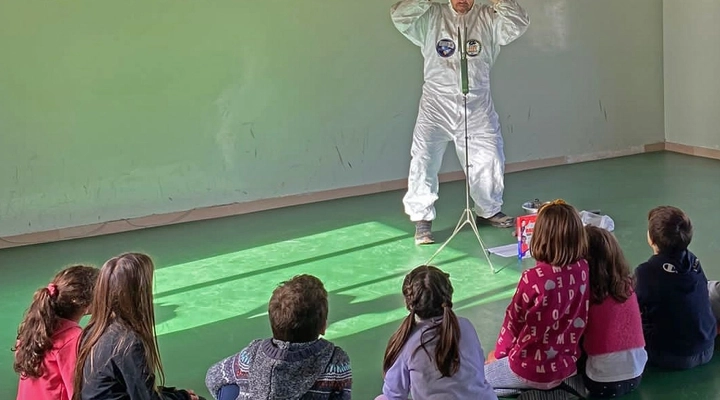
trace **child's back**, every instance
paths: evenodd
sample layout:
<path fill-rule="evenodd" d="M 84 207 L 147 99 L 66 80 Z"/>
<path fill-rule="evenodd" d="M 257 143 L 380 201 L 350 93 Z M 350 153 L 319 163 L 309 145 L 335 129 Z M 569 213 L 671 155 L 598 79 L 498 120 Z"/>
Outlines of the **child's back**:
<path fill-rule="evenodd" d="M 648 242 L 655 254 L 636 269 L 636 291 L 641 313 L 649 363 L 665 368 L 686 369 L 707 363 L 712 357 L 717 327 L 711 308 L 706 277 L 698 259 L 688 248 L 692 238 L 692 225 L 690 220 L 679 208 L 663 206 L 651 210 L 648 216 Z"/>
<path fill-rule="evenodd" d="M 327 324 L 328 304 L 326 288 L 318 278 L 308 275 L 300 275 L 280 285 L 272 294 L 268 309 L 273 338 L 254 340 L 240 352 L 217 363 L 208 370 L 206 377 L 206 385 L 213 397 L 218 398 L 221 389 L 232 386 L 240 394 L 232 397 L 243 400 L 275 399 L 302 400 L 342 400 L 351 398 L 352 376 L 349 357 L 343 350 L 327 340 L 319 338 L 325 331 Z"/>
<path fill-rule="evenodd" d="M 457 317 L 452 308 L 453 287 L 447 274 L 435 267 L 422 265 L 407 274 L 403 282 L 402 291 L 409 314 L 389 340 L 383 362 L 384 379 L 383 394 L 377 400 L 407 400 L 410 395 L 415 399 L 497 400 L 497 396 L 485 378 L 483 349 L 473 326 L 467 319 Z"/>
<path fill-rule="evenodd" d="M 508 356 L 510 369 L 518 376 L 543 388 L 543 384 L 552 387 L 575 373 L 577 361 L 580 355 L 580 338 L 585 330 L 589 303 L 588 266 L 586 260 L 580 260 L 570 266 L 556 267 L 544 262 L 538 262 L 534 268 L 524 271 L 520 280 L 517 292 L 508 308 L 505 320 L 498 339 L 495 356 L 499 358 Z"/>
<path fill-rule="evenodd" d="M 656 254 L 636 269 L 638 301 L 641 307 L 644 331 L 648 349 L 651 353 L 659 351 L 680 356 L 693 356 L 713 346 L 717 330 L 716 322 L 711 310 L 706 278 L 699 261 L 692 252 L 686 251 L 679 254 Z"/>
<path fill-rule="evenodd" d="M 70 400 L 72 393 L 72 385 L 78 342 L 83 329 L 76 322 L 64 319 L 60 321 L 56 331 L 52 337 L 52 349 L 46 353 L 42 361 L 44 374 L 37 378 L 25 378 L 20 380 L 18 387 L 17 400 Z"/>
<path fill-rule="evenodd" d="M 633 290 L 633 282 L 629 265 L 617 240 L 609 231 L 593 226 L 586 226 L 589 244 L 588 257 L 590 269 L 590 284 L 591 302 L 588 315 L 588 323 L 583 339 L 583 346 L 586 356 L 579 364 L 581 374 L 591 397 L 609 398 L 621 396 L 635 390 L 640 384 L 647 358 L 637 297 Z"/>
<path fill-rule="evenodd" d="M 73 395 L 74 374 L 77 356 L 77 349 L 82 330 L 78 323 L 90 306 L 98 272 L 94 267 L 78 265 L 67 268 L 58 273 L 48 286 L 36 291 L 31 305 L 18 329 L 18 335 L 15 351 L 14 369 L 20 376 L 17 396 L 17 400 L 70 400 Z"/>
<path fill-rule="evenodd" d="M 74 378 L 74 400 L 126 400 L 133 399 L 156 400 L 203 400 L 190 391 L 164 387 L 164 375 L 154 328 L 155 324 L 152 289 L 153 285 L 154 263 L 148 255 L 140 253 L 124 253 L 105 262 L 99 274 L 91 308 L 92 315 L 81 336 Z"/>
<path fill-rule="evenodd" d="M 437 318 L 425 321 L 419 321 L 407 341 L 395 364 L 386 372 L 383 392 L 388 399 L 408 399 L 404 389 L 396 393 L 397 387 L 404 388 L 409 387 L 413 399 L 493 399 L 497 398 L 484 376 L 484 354 L 475 329 L 471 322 L 465 318 L 458 317 L 460 332 L 459 350 L 460 360 L 460 367 L 456 373 L 449 377 L 442 377 L 435 364 L 434 356 L 438 340 L 434 331 L 427 332 L 428 328 L 441 322 L 442 318 Z M 421 348 L 421 342 L 425 342 L 426 351 Z"/>
<path fill-rule="evenodd" d="M 343 390 L 350 385 L 351 376 L 349 358 L 341 348 L 326 340 L 322 339 L 306 343 L 293 343 L 270 339 L 259 339 L 253 341 L 239 353 L 212 366 L 206 375 L 206 383 L 211 393 L 216 394 L 222 386 L 231 382 L 239 387 L 241 395 L 239 399 L 274 399 L 279 398 L 291 400 L 338 399 L 349 398 L 349 390 Z"/>
<path fill-rule="evenodd" d="M 533 268 L 523 271 L 515 293 L 506 310 L 504 321 L 497 339 L 494 355 L 495 360 L 485 366 L 486 378 L 499 396 L 513 395 L 528 389 L 551 390 L 576 373 L 576 364 L 580 355 L 580 339 L 586 327 L 589 304 L 589 281 L 588 264 L 584 258 L 587 251 L 587 239 L 581 219 L 575 208 L 561 200 L 556 200 L 539 209 L 534 229 L 530 250 L 537 263 Z"/>

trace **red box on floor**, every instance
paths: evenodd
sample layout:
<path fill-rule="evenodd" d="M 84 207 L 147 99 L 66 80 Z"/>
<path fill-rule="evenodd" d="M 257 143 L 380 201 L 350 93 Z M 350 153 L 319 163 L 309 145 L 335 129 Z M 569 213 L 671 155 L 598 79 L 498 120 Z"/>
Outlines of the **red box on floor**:
<path fill-rule="evenodd" d="M 531 215 L 524 215 L 516 218 L 516 228 L 518 244 L 518 258 L 520 259 L 533 257 L 530 250 L 530 244 L 534 229 L 534 227 L 537 216 L 538 215 L 535 214 Z"/>

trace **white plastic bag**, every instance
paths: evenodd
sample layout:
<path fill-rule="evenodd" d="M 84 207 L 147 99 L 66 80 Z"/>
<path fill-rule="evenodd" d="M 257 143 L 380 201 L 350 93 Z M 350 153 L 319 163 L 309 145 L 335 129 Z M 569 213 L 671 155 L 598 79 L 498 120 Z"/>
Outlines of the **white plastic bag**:
<path fill-rule="evenodd" d="M 609 216 L 605 215 L 600 215 L 589 212 L 584 210 L 579 213 L 582 221 L 584 225 L 590 225 L 598 227 L 607 230 L 611 232 L 615 230 L 614 221 Z"/>

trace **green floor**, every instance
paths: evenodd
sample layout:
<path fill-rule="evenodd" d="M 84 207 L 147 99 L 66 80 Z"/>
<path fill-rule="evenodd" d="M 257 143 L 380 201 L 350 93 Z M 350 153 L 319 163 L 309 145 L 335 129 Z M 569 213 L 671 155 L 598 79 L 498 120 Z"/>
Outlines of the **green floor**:
<path fill-rule="evenodd" d="M 204 383 L 205 369 L 215 361 L 239 350 L 252 339 L 270 335 L 265 308 L 275 284 L 298 273 L 312 273 L 323 279 L 330 294 L 330 318 L 327 336 L 348 351 L 353 365 L 355 399 L 372 399 L 381 390 L 381 362 L 385 342 L 405 315 L 399 288 L 403 276 L 411 268 L 425 261 L 437 246 L 419 248 L 413 245 L 411 226 L 402 212 L 401 191 L 215 220 L 160 228 L 109 236 L 0 251 L 0 266 L 3 272 L 0 284 L 0 341 L 7 349 L 0 365 L 0 399 L 14 399 L 17 379 L 12 370 L 12 346 L 17 325 L 34 289 L 45 284 L 57 269 L 69 263 L 88 262 L 100 265 L 105 259 L 124 251 L 145 251 L 157 262 L 156 299 L 159 341 L 169 385 L 188 387 L 208 396 Z M 668 153 L 659 153 L 511 174 L 506 177 L 506 212 L 519 213 L 521 202 L 538 197 L 542 199 L 563 198 L 582 209 L 601 209 L 616 221 L 616 233 L 633 265 L 645 260 L 650 253 L 645 241 L 646 212 L 655 205 L 670 204 L 684 208 L 695 222 L 695 238 L 691 247 L 702 260 L 709 278 L 720 278 L 720 268 L 713 258 L 720 248 L 716 227 L 720 222 L 718 214 L 720 162 Z M 497 274 L 492 274 L 467 227 L 434 262 L 449 272 L 455 286 L 455 309 L 474 322 L 486 351 L 492 348 L 507 303 L 514 290 L 520 268 L 514 261 Z M 710 365 L 682 373 L 648 373 L 639 391 L 626 399 L 714 399 L 720 397 L 720 362 L 716 359 Z M 442 186 L 435 227 L 439 241 L 449 236 L 464 206 L 464 184 L 454 183 Z M 511 243 L 510 231 L 484 228 L 481 233 L 489 246 Z M 494 259 L 498 266 L 508 265 L 508 260 Z"/>

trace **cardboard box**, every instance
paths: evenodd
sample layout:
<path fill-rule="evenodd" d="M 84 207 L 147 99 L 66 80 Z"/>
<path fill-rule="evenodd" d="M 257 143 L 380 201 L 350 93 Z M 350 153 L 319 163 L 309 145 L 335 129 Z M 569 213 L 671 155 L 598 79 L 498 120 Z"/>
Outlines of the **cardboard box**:
<path fill-rule="evenodd" d="M 518 259 L 530 258 L 532 255 L 530 249 L 530 245 L 534 229 L 534 227 L 537 216 L 538 215 L 535 214 L 531 215 L 524 215 L 516 218 L 516 228 L 518 244 Z"/>

